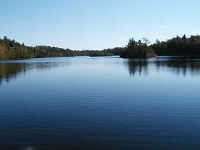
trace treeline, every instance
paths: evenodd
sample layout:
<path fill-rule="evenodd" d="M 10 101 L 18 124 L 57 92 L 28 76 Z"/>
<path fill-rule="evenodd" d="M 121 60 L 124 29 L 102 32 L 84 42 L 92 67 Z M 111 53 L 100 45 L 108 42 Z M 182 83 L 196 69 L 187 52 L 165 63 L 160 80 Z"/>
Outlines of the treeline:
<path fill-rule="evenodd" d="M 24 58 L 28 58 L 30 57 L 30 53 L 28 48 L 22 44 L 21 44 L 17 42 L 14 41 L 16 40 L 12 40 L 8 39 L 6 36 L 2 39 L 0 39 L 0 59 L 9 59 Z"/>
<path fill-rule="evenodd" d="M 121 54 L 120 57 L 125 58 L 143 58 L 154 57 L 156 56 L 151 46 L 148 46 L 148 44 L 151 43 L 147 40 L 149 39 L 143 38 L 144 42 L 140 41 L 142 40 L 137 41 L 136 42 L 133 38 L 129 40 L 128 44 L 125 49 Z"/>
<path fill-rule="evenodd" d="M 106 52 L 102 51 L 93 51 L 91 52 L 90 52 L 89 56 L 92 57 L 105 56 L 113 56 L 113 53 Z"/>
<path fill-rule="evenodd" d="M 112 49 L 96 50 L 81 50 L 83 51 L 66 49 L 56 47 L 46 46 L 36 46 L 34 47 L 26 46 L 17 42 L 14 40 L 8 39 L 5 35 L 3 39 L 0 38 L 0 60 L 20 59 L 32 58 L 36 58 L 55 57 L 61 57 L 80 56 L 105 56 L 120 55 L 124 48 L 118 47 Z"/>
<path fill-rule="evenodd" d="M 104 49 L 103 52 L 113 53 L 111 54 L 115 55 L 121 55 L 126 49 L 126 47 L 114 47 L 116 48 L 112 48 Z"/>
<path fill-rule="evenodd" d="M 143 38 L 144 43 L 140 40 L 136 42 L 133 38 L 129 40 L 129 41 L 126 47 L 117 47 L 110 49 L 110 48 L 102 50 L 82 50 L 82 51 L 66 49 L 56 47 L 44 46 L 38 46 L 34 47 L 26 46 L 15 41 L 16 40 L 11 40 L 6 37 L 6 35 L 2 40 L 0 37 L 0 60 L 17 59 L 35 58 L 52 57 L 58 57 L 81 56 L 104 56 L 119 55 L 124 58 L 141 58 L 154 57 L 156 53 L 156 55 L 186 56 L 187 55 L 200 55 L 200 36 L 198 35 L 187 38 L 185 34 L 181 37 L 177 36 L 177 37 L 170 39 L 166 41 L 161 41 L 157 40 L 154 44 L 150 45 L 149 46 L 149 41 L 145 38 Z"/>
<path fill-rule="evenodd" d="M 181 37 L 178 36 L 173 38 L 166 41 L 162 41 L 156 40 L 155 44 L 149 45 L 149 41 L 145 38 L 143 38 L 144 42 L 141 42 L 141 40 L 137 41 L 133 40 L 135 39 L 130 39 L 127 46 L 126 46 L 124 52 L 123 50 L 120 56 L 124 58 L 130 58 L 128 57 L 135 58 L 142 58 L 153 57 L 156 55 L 155 54 L 159 56 L 177 56 L 200 55 L 200 36 L 198 35 L 195 36 L 193 35 L 188 38 L 187 39 L 186 35 L 184 35 Z"/>
<path fill-rule="evenodd" d="M 68 49 L 58 48 L 58 47 L 42 46 L 37 46 L 35 47 L 28 47 L 29 51 L 30 51 L 31 57 L 38 58 L 53 57 L 65 57 L 74 56 L 75 54 L 72 50 Z"/>
<path fill-rule="evenodd" d="M 181 37 L 177 36 L 177 37 L 170 39 L 166 41 L 162 41 L 157 40 L 156 43 L 151 45 L 151 46 L 157 55 L 166 55 L 177 56 L 179 55 L 183 56 L 188 55 L 200 55 L 200 37 L 199 35 L 195 36 L 192 36 L 188 38 L 184 35 Z"/>
<path fill-rule="evenodd" d="M 12 40 L 8 39 L 6 36 L 2 39 L 0 39 L 0 60 L 17 59 L 35 58 L 52 57 L 65 57 L 77 55 L 75 54 L 77 53 L 69 49 L 65 49 L 61 48 L 46 46 L 40 46 L 32 47 L 26 46 L 15 41 L 16 40 Z"/>
<path fill-rule="evenodd" d="M 76 51 L 72 51 L 74 52 L 76 56 L 108 56 L 117 55 L 121 55 L 121 54 L 125 49 L 125 47 L 114 47 L 116 48 L 111 48 L 100 50 L 86 50 Z"/>
<path fill-rule="evenodd" d="M 116 47 L 114 48 L 110 48 L 102 50 L 94 50 L 90 51 L 89 56 L 107 56 L 120 55 L 124 52 L 126 48 L 124 47 Z"/>

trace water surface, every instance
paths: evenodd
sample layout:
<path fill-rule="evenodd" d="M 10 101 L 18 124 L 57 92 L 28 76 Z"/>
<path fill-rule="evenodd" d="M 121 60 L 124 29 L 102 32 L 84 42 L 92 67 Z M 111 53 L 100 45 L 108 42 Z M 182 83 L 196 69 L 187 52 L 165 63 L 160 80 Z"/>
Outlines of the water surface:
<path fill-rule="evenodd" d="M 177 149 L 184 150 L 188 149 L 199 150 L 200 146 L 200 91 L 200 58 L 195 59 L 179 57 L 159 57 L 148 59 L 123 59 L 116 57 L 99 57 L 95 58 L 85 57 L 63 57 L 59 58 L 42 58 L 12 61 L 0 61 L 0 150 L 52 150 L 81 149 L 113 150 L 130 149 L 151 150 L 160 149 L 164 150 L 171 149 Z"/>

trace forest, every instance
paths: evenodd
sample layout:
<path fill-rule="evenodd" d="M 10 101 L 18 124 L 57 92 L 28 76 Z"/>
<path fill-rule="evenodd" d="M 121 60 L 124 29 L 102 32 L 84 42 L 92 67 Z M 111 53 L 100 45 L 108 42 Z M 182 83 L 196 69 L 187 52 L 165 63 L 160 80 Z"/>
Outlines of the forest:
<path fill-rule="evenodd" d="M 186 35 L 184 35 L 181 37 L 178 36 L 173 38 L 166 41 L 162 41 L 156 40 L 156 43 L 152 44 L 151 46 L 156 54 L 162 56 L 166 56 L 164 55 L 171 56 L 178 56 L 195 55 L 200 55 L 200 37 L 199 35 L 195 36 L 193 35 L 188 38 L 187 39 Z"/>
<path fill-rule="evenodd" d="M 68 49 L 64 49 L 55 47 L 45 46 L 39 46 L 33 47 L 25 46 L 22 42 L 22 44 L 19 43 L 14 40 L 10 40 L 5 35 L 3 39 L 0 39 L 0 58 L 1 60 L 18 59 L 35 58 L 52 57 L 61 57 L 74 56 L 75 54 L 76 53 Z"/>
<path fill-rule="evenodd" d="M 105 56 L 120 55 L 120 57 L 125 58 L 144 58 L 153 57 L 157 55 L 160 56 L 177 56 L 196 55 L 200 55 L 200 35 L 196 35 L 196 36 L 193 35 L 188 38 L 184 35 L 181 37 L 178 36 L 173 38 L 166 41 L 162 41 L 156 40 L 156 42 L 155 43 L 150 45 L 148 39 L 144 38 L 143 39 L 144 43 L 140 40 L 136 41 L 132 38 L 128 41 L 128 44 L 124 47 L 119 47 L 111 48 L 100 50 L 73 50 L 60 48 L 56 47 L 46 46 L 37 46 L 33 47 L 24 45 L 24 43 L 21 44 L 4 36 L 3 40 L 0 37 L 0 60 L 22 59 L 33 58 L 57 57 L 61 57 L 82 56 Z"/>
<path fill-rule="evenodd" d="M 133 38 L 129 40 L 128 44 L 125 49 L 120 55 L 120 57 L 125 58 L 144 58 L 155 57 L 156 55 L 153 50 L 151 46 L 148 46 L 148 44 L 151 43 L 147 40 L 149 39 L 143 38 L 143 43 L 140 39 L 137 43 L 137 40 L 136 42 Z"/>

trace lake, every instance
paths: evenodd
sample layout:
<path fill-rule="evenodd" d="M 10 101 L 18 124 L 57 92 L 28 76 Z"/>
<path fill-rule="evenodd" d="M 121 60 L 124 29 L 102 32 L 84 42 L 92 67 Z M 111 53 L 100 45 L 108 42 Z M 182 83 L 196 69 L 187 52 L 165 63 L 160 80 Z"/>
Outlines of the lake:
<path fill-rule="evenodd" d="M 0 61 L 0 150 L 107 150 L 170 150 L 200 150 L 200 58 L 180 57 L 159 57 L 147 59 L 122 59 L 115 56 L 113 57 L 71 57 L 49 58 L 37 58 L 25 60 Z"/>

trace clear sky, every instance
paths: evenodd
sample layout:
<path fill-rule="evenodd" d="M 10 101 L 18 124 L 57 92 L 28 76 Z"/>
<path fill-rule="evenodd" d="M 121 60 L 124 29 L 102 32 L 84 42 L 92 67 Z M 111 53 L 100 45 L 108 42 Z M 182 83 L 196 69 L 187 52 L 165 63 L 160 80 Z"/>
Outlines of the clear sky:
<path fill-rule="evenodd" d="M 111 48 L 119 46 L 125 46 L 130 38 L 137 40 L 141 39 L 145 37 L 149 39 L 151 43 L 154 43 L 156 39 L 162 40 L 166 40 L 176 36 L 176 35 L 183 36 L 185 33 L 187 36 L 200 34 L 200 8 L 200 0 L 0 0 L 0 37 L 6 36 L 11 39 L 15 39 L 17 42 L 24 43 L 29 46 L 44 45 L 81 50 L 84 49 L 100 49 Z"/>

